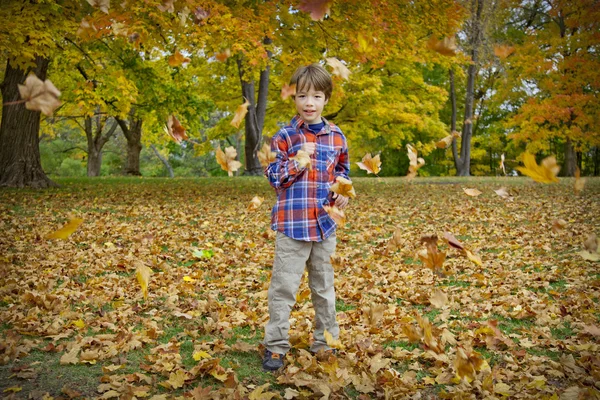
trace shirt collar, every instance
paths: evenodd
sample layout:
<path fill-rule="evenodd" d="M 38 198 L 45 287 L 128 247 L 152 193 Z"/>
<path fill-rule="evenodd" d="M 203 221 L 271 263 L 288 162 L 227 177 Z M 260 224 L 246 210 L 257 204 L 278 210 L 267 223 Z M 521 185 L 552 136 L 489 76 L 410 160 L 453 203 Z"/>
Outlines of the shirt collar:
<path fill-rule="evenodd" d="M 308 125 L 299 115 L 295 115 L 297 116 L 294 116 L 291 122 L 291 126 L 295 128 L 293 129 L 299 130 L 303 127 L 308 130 Z M 323 117 L 321 117 L 323 121 L 326 124 L 324 125 L 325 133 L 323 134 L 327 134 L 331 133 L 331 127 L 328 121 Z"/>

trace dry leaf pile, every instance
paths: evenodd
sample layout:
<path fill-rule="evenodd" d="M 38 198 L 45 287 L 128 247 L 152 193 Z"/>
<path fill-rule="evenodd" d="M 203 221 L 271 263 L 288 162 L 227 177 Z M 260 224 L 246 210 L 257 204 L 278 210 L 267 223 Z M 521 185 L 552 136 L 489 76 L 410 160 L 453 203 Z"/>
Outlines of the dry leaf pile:
<path fill-rule="evenodd" d="M 2 339 L 0 343 L 0 389 L 6 397 L 27 398 L 41 377 L 32 353 L 54 355 L 59 360 L 56 373 L 67 377 L 71 367 L 96 368 L 100 375 L 92 391 L 66 387 L 51 396 L 98 398 L 248 398 L 252 399 L 293 398 L 487 398 L 598 399 L 600 382 L 600 262 L 582 258 L 580 251 L 597 254 L 600 181 L 589 178 L 584 191 L 575 196 L 571 181 L 542 186 L 526 178 L 470 179 L 468 183 L 431 179 L 409 184 L 405 179 L 353 179 L 357 195 L 345 212 L 346 222 L 338 231 L 338 246 L 334 258 L 340 339 L 327 338 L 339 351 L 337 357 L 319 359 L 308 352 L 314 315 L 306 278 L 301 285 L 292 315 L 291 342 L 295 348 L 287 355 L 285 369 L 276 375 L 243 373 L 249 368 L 260 372 L 260 342 L 267 317 L 267 295 L 275 237 L 268 227 L 275 195 L 264 179 L 225 178 L 198 180 L 128 180 L 90 184 L 69 183 L 51 191 L 0 191 L 0 318 Z M 493 192 L 501 187 L 514 194 L 511 202 Z M 465 185 L 483 192 L 477 197 L 464 196 Z M 65 225 L 61 239 L 47 238 Z"/>

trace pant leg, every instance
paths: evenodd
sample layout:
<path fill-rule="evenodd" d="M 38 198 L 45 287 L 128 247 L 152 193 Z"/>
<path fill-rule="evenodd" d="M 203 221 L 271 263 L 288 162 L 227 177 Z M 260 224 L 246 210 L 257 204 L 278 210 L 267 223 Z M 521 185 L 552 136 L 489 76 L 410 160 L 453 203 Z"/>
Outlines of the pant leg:
<path fill-rule="evenodd" d="M 339 326 L 336 320 L 336 306 L 334 282 L 334 271 L 329 257 L 335 252 L 336 244 L 336 237 L 334 233 L 327 239 L 322 242 L 314 243 L 308 262 L 309 280 L 309 286 L 311 290 L 311 296 L 315 312 L 315 329 L 313 335 L 314 340 L 310 351 L 317 352 L 322 349 L 329 349 L 324 336 L 324 330 L 328 331 L 335 340 L 339 337 Z"/>
<path fill-rule="evenodd" d="M 296 301 L 296 296 L 311 250 L 313 242 L 305 242 L 292 239 L 279 232 L 276 237 L 275 257 L 268 294 L 269 321 L 266 325 L 263 343 L 267 349 L 275 353 L 285 354 L 290 350 L 289 335 L 290 322 L 289 321 L 290 313 Z"/>

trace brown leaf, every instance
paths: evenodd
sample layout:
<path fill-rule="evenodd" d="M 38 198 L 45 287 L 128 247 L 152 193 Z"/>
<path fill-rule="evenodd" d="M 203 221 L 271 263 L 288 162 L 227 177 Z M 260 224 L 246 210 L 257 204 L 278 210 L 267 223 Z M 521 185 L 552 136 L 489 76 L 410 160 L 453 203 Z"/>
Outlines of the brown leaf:
<path fill-rule="evenodd" d="M 590 233 L 592 234 L 589 234 L 584 242 L 584 248 L 588 251 L 592 253 L 593 253 L 597 252 L 598 248 L 598 239 L 595 233 Z"/>
<path fill-rule="evenodd" d="M 435 51 L 445 56 L 455 56 L 457 50 L 456 41 L 454 36 L 450 37 L 445 37 L 441 40 L 438 40 L 435 36 L 431 36 L 426 46 L 431 50 Z"/>
<path fill-rule="evenodd" d="M 450 246 L 462 251 L 466 250 L 462 243 L 455 238 L 451 233 L 447 232 L 444 233 L 444 238 Z"/>
<path fill-rule="evenodd" d="M 445 293 L 438 289 L 436 289 L 429 298 L 430 304 L 436 308 L 442 308 L 448 304 L 448 297 Z"/>
<path fill-rule="evenodd" d="M 225 171 L 227 171 L 229 176 L 233 176 L 233 172 L 237 171 L 242 165 L 242 163 L 234 159 L 237 157 L 237 150 L 232 146 L 230 146 L 225 149 L 224 153 L 220 148 L 217 148 L 216 153 L 216 158 L 217 162 L 221 167 Z"/>
<path fill-rule="evenodd" d="M 319 21 L 323 19 L 325 15 L 330 12 L 330 7 L 333 1 L 334 0 L 301 0 L 299 6 L 298 4 L 298 9 L 303 12 L 310 13 L 311 19 L 315 21 Z"/>
<path fill-rule="evenodd" d="M 179 51 L 176 51 L 175 53 L 168 58 L 168 64 L 172 67 L 174 67 L 183 66 L 191 61 L 191 59 L 182 55 Z"/>
<path fill-rule="evenodd" d="M 271 150 L 269 144 L 265 143 L 257 154 L 257 156 L 262 167 L 266 168 L 268 165 L 276 160 L 276 153 L 272 151 Z"/>
<path fill-rule="evenodd" d="M 167 123 L 167 131 L 172 138 L 178 143 L 180 143 L 184 140 L 188 139 L 185 128 L 181 125 L 179 121 L 174 115 L 169 115 Z"/>

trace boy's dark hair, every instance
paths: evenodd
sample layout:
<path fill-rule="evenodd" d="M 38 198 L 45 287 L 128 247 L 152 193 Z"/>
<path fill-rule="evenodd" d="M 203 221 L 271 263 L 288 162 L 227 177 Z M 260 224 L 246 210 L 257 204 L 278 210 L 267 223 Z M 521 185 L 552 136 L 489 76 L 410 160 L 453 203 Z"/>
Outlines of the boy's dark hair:
<path fill-rule="evenodd" d="M 325 94 L 325 99 L 329 99 L 331 96 L 333 86 L 331 76 L 322 66 L 317 63 L 314 63 L 309 65 L 297 68 L 290 80 L 290 85 L 296 85 L 296 92 L 310 89 L 311 87 L 317 91 L 321 91 Z"/>

